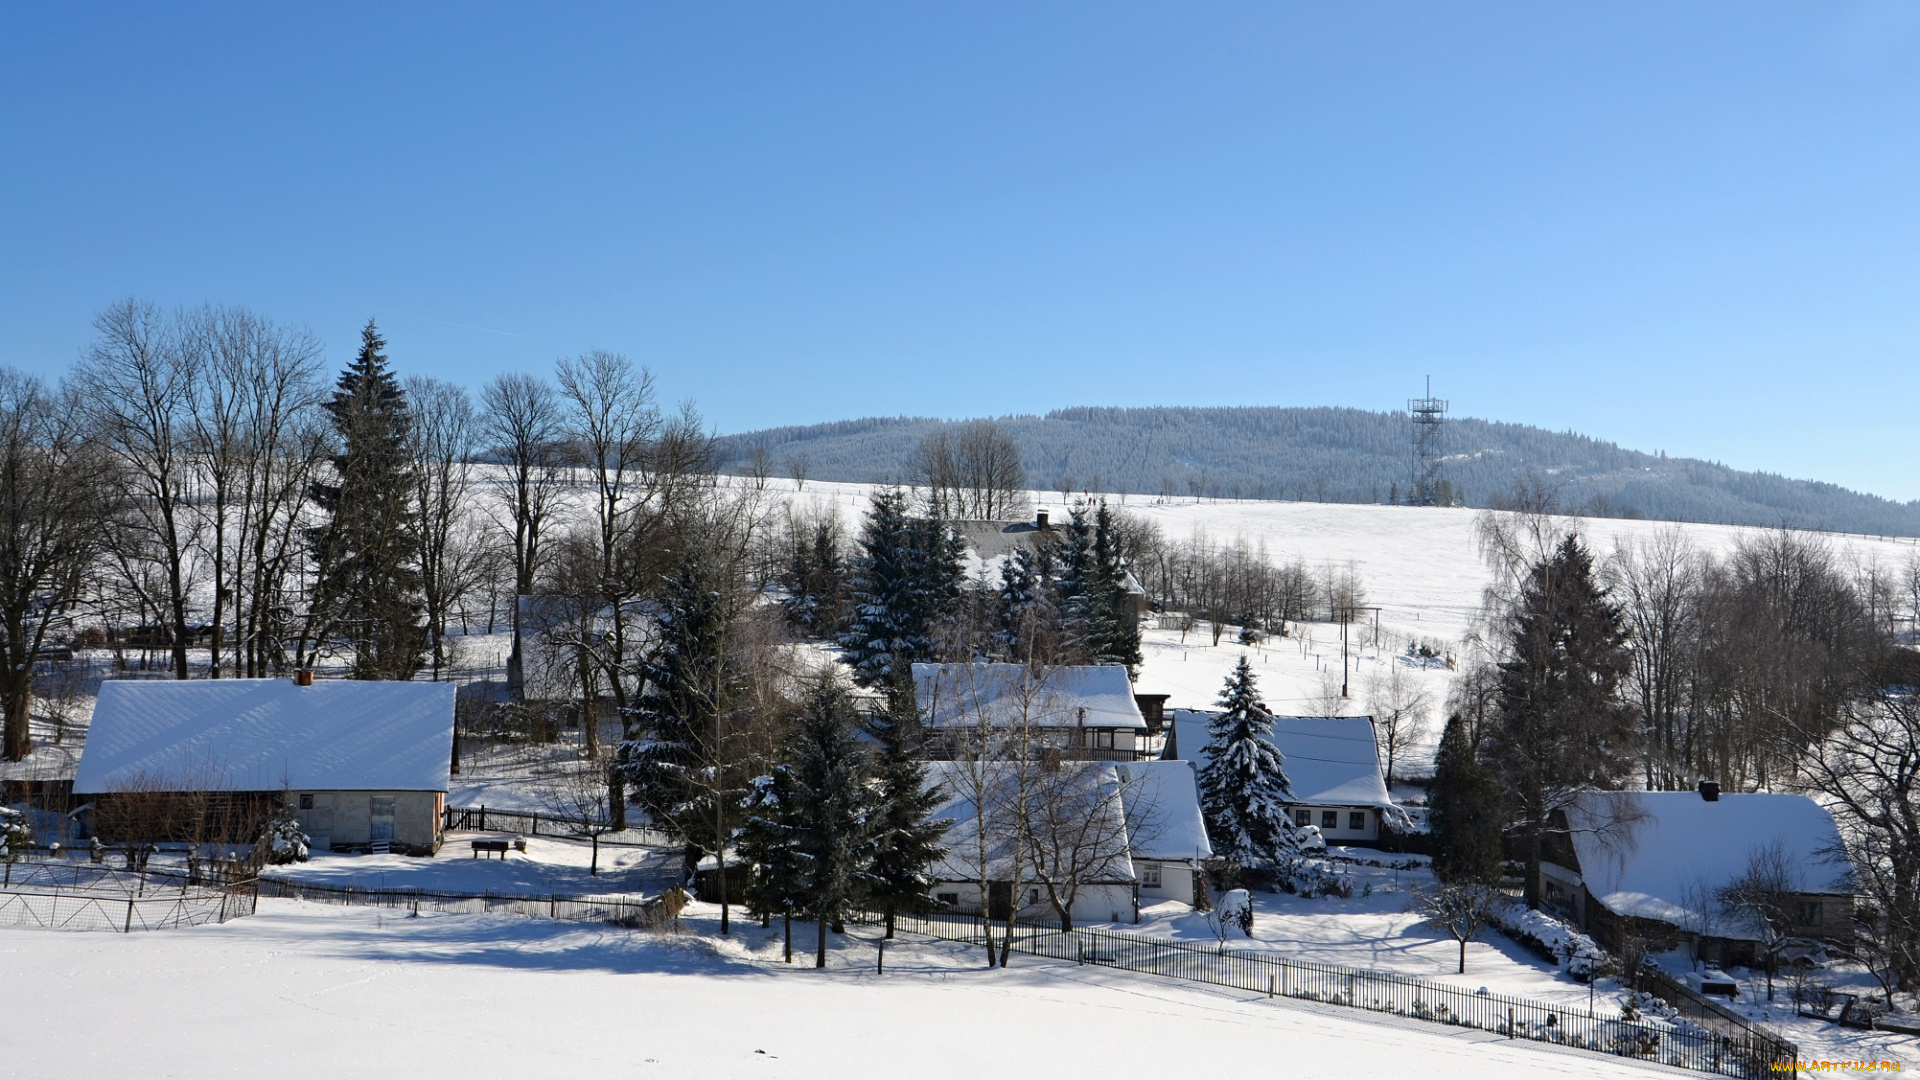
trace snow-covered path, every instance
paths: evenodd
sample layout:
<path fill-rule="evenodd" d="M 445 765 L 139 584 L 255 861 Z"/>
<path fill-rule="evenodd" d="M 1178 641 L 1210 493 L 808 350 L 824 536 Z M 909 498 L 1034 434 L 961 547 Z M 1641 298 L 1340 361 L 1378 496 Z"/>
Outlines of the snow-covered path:
<path fill-rule="evenodd" d="M 9 1034 L 0 1061 L 5 1076 L 198 1077 L 255 1076 L 524 1078 L 549 1076 L 862 1077 L 1037 1074 L 1055 1077 L 1216 1074 L 1469 1078 L 1681 1074 L 1654 1067 L 1371 1015 L 1360 1017 L 1024 958 L 1009 972 L 984 972 L 974 957 L 936 946 L 890 949 L 887 976 L 871 975 L 872 948 L 858 944 L 834 955 L 829 972 L 769 964 L 765 955 L 721 955 L 694 938 L 660 939 L 614 930 L 507 917 L 425 916 L 416 919 L 285 901 L 263 901 L 258 915 L 221 926 L 130 936 L 0 929 L 0 966 L 9 978 Z"/>

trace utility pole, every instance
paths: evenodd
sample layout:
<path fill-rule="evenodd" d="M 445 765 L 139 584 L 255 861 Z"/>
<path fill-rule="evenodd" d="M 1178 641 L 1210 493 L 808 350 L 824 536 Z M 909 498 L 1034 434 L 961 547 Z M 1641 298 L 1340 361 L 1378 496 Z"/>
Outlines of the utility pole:
<path fill-rule="evenodd" d="M 1348 697 L 1348 628 L 1350 621 L 1351 607 L 1343 607 L 1341 614 L 1341 635 L 1343 670 L 1341 695 L 1343 699 Z"/>

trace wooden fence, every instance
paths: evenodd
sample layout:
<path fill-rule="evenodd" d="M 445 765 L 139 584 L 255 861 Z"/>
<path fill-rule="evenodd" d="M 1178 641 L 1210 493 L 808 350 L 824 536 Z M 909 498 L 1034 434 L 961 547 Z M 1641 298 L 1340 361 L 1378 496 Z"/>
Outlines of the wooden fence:
<path fill-rule="evenodd" d="M 259 892 L 253 880 L 211 886 L 96 866 L 55 863 L 14 867 L 0 890 L 0 924 L 66 930 L 103 930 L 126 933 L 219 923 L 254 913 Z"/>

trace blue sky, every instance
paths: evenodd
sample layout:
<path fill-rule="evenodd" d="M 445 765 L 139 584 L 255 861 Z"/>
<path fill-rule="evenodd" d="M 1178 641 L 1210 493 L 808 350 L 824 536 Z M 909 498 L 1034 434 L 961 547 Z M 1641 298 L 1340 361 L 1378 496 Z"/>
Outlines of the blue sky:
<path fill-rule="evenodd" d="M 344 364 L 366 317 L 379 318 L 398 368 L 470 382 L 599 346 L 627 353 L 724 431 L 878 414 L 981 415 L 1085 404 L 1403 404 L 1429 373 L 1456 410 L 1839 483 L 1909 500 L 1920 490 L 1920 4 L 1314 4 L 144 5 L 7 5 L 0 20 L 0 363 L 57 373 L 80 351 L 94 310 L 119 297 L 243 304 L 316 331 Z"/>

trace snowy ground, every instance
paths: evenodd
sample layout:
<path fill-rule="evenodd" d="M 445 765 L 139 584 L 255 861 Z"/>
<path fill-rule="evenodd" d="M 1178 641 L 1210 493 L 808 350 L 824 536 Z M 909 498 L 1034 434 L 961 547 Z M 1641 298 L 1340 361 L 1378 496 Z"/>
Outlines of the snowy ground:
<path fill-rule="evenodd" d="M 465 893 L 493 892 L 538 895 L 590 895 L 629 892 L 655 895 L 681 880 L 679 852 L 660 848 L 602 844 L 599 850 L 599 874 L 591 874 L 592 848 L 589 842 L 549 837 L 458 831 L 450 833 L 440 854 L 432 859 L 399 855 L 317 855 L 307 862 L 269 868 L 272 876 L 332 886 L 352 886 L 369 889 L 409 889 Z M 520 840 L 528 845 L 525 853 L 513 849 L 504 857 L 473 857 L 469 841 L 480 838 Z"/>
<path fill-rule="evenodd" d="M 888 950 L 886 975 L 873 975 L 870 942 L 841 943 L 825 972 L 779 964 L 774 938 L 752 926 L 717 948 L 702 937 L 661 938 L 604 928 L 509 917 L 423 915 L 417 918 L 289 901 L 262 901 L 259 914 L 223 925 L 131 936 L 0 929 L 0 954 L 14 987 L 2 1071 L 17 1076 L 196 1077 L 288 1076 L 514 1078 L 566 1075 L 841 1078 L 1036 1073 L 1067 1078 L 1187 1074 L 1476 1078 L 1680 1074 L 1648 1065 L 1388 1018 L 1023 958 L 1009 971 L 984 971 L 973 953 L 955 947 L 902 945 Z"/>

